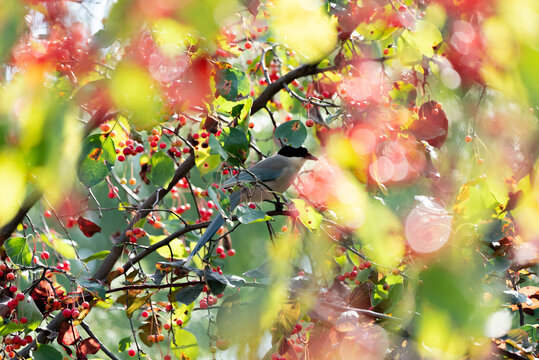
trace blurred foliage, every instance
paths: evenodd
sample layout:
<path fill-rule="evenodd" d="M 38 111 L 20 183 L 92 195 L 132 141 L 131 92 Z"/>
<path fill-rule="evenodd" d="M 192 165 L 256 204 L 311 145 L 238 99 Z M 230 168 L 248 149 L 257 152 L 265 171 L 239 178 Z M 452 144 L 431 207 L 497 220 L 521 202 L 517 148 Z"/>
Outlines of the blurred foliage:
<path fill-rule="evenodd" d="M 64 1 L 4 0 L 0 21 L 0 277 L 1 355 L 12 359 L 17 352 L 34 359 L 105 358 L 91 334 L 78 333 L 83 319 L 103 345 L 123 360 L 137 355 L 153 359 L 237 358 L 290 359 L 487 359 L 496 358 L 529 359 L 538 358 L 537 333 L 539 234 L 538 149 L 539 71 L 539 2 L 532 0 L 436 0 L 422 1 L 282 0 L 204 1 L 174 0 Z M 230 214 L 231 197 L 219 185 L 240 171 L 287 145 L 307 147 L 320 160 L 309 162 L 285 196 L 284 210 L 270 203 L 244 203 Z M 228 220 L 190 265 L 183 261 L 217 212 Z M 51 316 L 57 340 L 30 352 L 25 336 L 36 337 L 36 327 L 46 325 Z"/>

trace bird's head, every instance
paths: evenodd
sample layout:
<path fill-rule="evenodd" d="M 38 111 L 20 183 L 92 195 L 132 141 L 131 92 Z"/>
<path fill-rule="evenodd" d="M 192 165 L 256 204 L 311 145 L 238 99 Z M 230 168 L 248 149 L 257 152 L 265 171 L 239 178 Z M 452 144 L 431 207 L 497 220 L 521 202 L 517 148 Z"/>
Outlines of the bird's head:
<path fill-rule="evenodd" d="M 291 146 L 285 146 L 280 149 L 278 153 L 279 155 L 291 158 L 301 158 L 307 160 L 318 160 L 318 158 L 317 158 L 311 154 L 309 152 L 305 147 L 300 147 L 296 148 Z"/>

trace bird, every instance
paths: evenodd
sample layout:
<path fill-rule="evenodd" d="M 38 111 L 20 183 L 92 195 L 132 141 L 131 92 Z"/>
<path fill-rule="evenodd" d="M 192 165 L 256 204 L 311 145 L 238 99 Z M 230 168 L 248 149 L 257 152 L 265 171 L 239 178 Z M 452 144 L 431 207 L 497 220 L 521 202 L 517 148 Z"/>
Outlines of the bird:
<path fill-rule="evenodd" d="M 282 194 L 290 187 L 304 164 L 307 160 L 319 160 L 304 147 L 294 147 L 287 145 L 281 148 L 275 155 L 264 159 L 251 166 L 246 170 L 242 170 L 235 175 L 224 182 L 221 187 L 224 189 L 229 189 L 235 186 L 245 184 L 250 184 L 254 187 L 244 187 L 229 194 L 231 212 L 241 203 L 246 201 L 259 202 L 276 198 L 277 194 Z M 219 213 L 212 221 L 204 233 L 187 258 L 185 264 L 189 264 L 193 258 L 202 248 L 217 232 L 225 222 L 224 217 Z"/>

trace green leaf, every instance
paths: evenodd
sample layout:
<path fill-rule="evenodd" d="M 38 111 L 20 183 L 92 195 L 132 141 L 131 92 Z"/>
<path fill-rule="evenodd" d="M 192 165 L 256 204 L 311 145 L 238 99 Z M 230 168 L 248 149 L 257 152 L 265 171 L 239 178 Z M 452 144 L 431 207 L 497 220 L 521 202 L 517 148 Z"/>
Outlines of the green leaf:
<path fill-rule="evenodd" d="M 77 243 L 71 240 L 58 238 L 53 234 L 48 235 L 46 234 L 41 234 L 41 237 L 45 243 L 57 252 L 64 257 L 68 259 L 75 259 L 76 257 L 75 247 L 79 246 Z"/>
<path fill-rule="evenodd" d="M 34 301 L 31 297 L 27 296 L 24 300 L 19 302 L 17 311 L 19 318 L 23 317 L 27 318 L 28 322 L 24 325 L 27 330 L 32 331 L 36 329 L 43 320 L 43 316 L 40 311 L 37 307 Z"/>
<path fill-rule="evenodd" d="M 202 176 L 212 171 L 219 165 L 221 161 L 219 155 L 211 155 L 211 148 L 209 147 L 207 148 L 200 148 L 197 150 L 195 150 L 195 163 L 198 169 Z"/>
<path fill-rule="evenodd" d="M 502 219 L 494 219 L 494 220 L 478 225 L 477 230 L 482 236 L 482 240 L 489 243 L 496 242 L 501 240 L 508 235 L 512 228 L 511 223 Z"/>
<path fill-rule="evenodd" d="M 129 336 L 130 337 L 122 338 L 119 342 L 118 347 L 118 351 L 121 352 L 123 352 L 127 350 L 131 347 L 131 337 Z"/>
<path fill-rule="evenodd" d="M 163 187 L 167 186 L 172 179 L 174 175 L 174 164 L 173 160 L 161 151 L 157 151 L 151 158 L 149 162 L 150 169 L 147 175 L 148 179 L 154 184 L 158 186 Z"/>
<path fill-rule="evenodd" d="M 245 73 L 237 69 L 231 68 L 227 68 L 225 69 L 219 69 L 216 73 L 216 84 L 217 92 L 224 98 L 229 101 L 238 101 L 247 98 L 250 94 L 250 83 L 249 79 Z"/>
<path fill-rule="evenodd" d="M 301 313 L 300 309 L 300 305 L 299 301 L 295 300 L 288 300 L 284 303 L 283 303 L 273 324 L 272 329 L 272 334 L 284 335 L 286 336 L 292 333 L 295 325 L 299 319 Z"/>
<path fill-rule="evenodd" d="M 86 186 L 91 187 L 101 182 L 109 174 L 116 159 L 116 155 L 114 145 L 111 138 L 96 134 L 88 137 L 83 140 L 81 153 L 78 161 L 77 174 L 80 181 Z"/>
<path fill-rule="evenodd" d="M 175 239 L 169 243 L 169 246 L 163 246 L 157 249 L 157 253 L 163 257 L 168 259 L 172 257 L 177 258 L 185 258 L 187 255 L 183 242 L 178 239 Z M 159 236 L 149 236 L 150 244 L 154 244 L 162 240 L 166 237 L 164 234 Z M 179 222 L 177 219 L 174 221 Z M 170 253 L 172 248 L 172 254 Z"/>
<path fill-rule="evenodd" d="M 389 94 L 393 102 L 401 105 L 406 107 L 410 107 L 414 105 L 417 95 L 416 88 L 412 84 L 401 81 L 395 81 L 392 90 L 389 91 Z"/>
<path fill-rule="evenodd" d="M 60 352 L 50 345 L 40 344 L 37 350 L 33 350 L 32 353 L 32 359 L 37 360 L 59 360 L 63 359 L 63 355 Z"/>
<path fill-rule="evenodd" d="M 105 258 L 111 252 L 107 250 L 102 250 L 104 251 L 100 251 L 89 256 L 84 259 L 81 260 L 86 263 L 87 263 L 93 260 L 100 260 Z"/>
<path fill-rule="evenodd" d="M 126 314 L 129 319 L 131 319 L 133 313 L 141 307 L 146 304 L 153 294 L 151 293 L 146 294 L 146 295 L 134 298 L 134 300 L 130 302 L 129 301 L 128 307 L 126 310 Z"/>
<path fill-rule="evenodd" d="M 32 264 L 32 254 L 28 246 L 25 238 L 19 237 L 15 237 L 7 240 L 4 244 L 5 249 L 7 254 L 13 263 L 18 265 L 29 266 Z"/>
<path fill-rule="evenodd" d="M 273 218 L 262 211 L 257 209 L 252 209 L 247 206 L 239 206 L 236 211 L 237 216 L 239 221 L 243 224 L 247 224 L 261 222 L 269 221 L 273 219 Z"/>
<path fill-rule="evenodd" d="M 266 262 L 253 269 L 248 270 L 247 272 L 243 273 L 243 277 L 244 276 L 250 277 L 256 279 L 269 278 L 269 262 Z"/>
<path fill-rule="evenodd" d="M 203 285 L 201 284 L 194 284 L 196 285 L 186 287 L 181 289 L 176 293 L 175 297 L 177 301 L 186 305 L 188 305 L 195 301 L 198 296 L 199 296 L 203 289 Z"/>
<path fill-rule="evenodd" d="M 294 204 L 299 213 L 299 218 L 303 225 L 312 230 L 317 229 L 320 225 L 322 221 L 323 216 L 319 213 L 312 207 L 306 205 L 305 201 L 298 199 L 292 199 Z"/>
<path fill-rule="evenodd" d="M 191 333 L 186 330 L 176 326 L 173 327 L 174 331 L 174 335 L 175 341 L 171 341 L 170 345 L 172 351 L 177 359 L 188 359 L 193 360 L 197 358 L 199 349 L 198 343 L 196 337 Z"/>
<path fill-rule="evenodd" d="M 97 282 L 88 280 L 81 280 L 83 281 L 79 281 L 79 285 L 83 287 L 87 290 L 91 292 L 94 296 L 104 299 L 106 298 L 106 294 L 107 288 L 103 285 Z"/>
<path fill-rule="evenodd" d="M 1 326 L 0 327 L 0 336 L 5 336 L 11 333 L 12 333 L 24 330 L 24 326 L 13 322 L 8 322 L 8 323 Z"/>
<path fill-rule="evenodd" d="M 225 276 L 213 271 L 209 269 L 204 269 L 204 273 L 208 287 L 209 287 L 212 294 L 216 295 L 220 294 L 224 291 L 227 286 L 233 287 L 233 285 L 229 283 Z"/>
<path fill-rule="evenodd" d="M 224 151 L 229 155 L 227 159 L 228 162 L 234 165 L 241 165 L 246 160 L 249 153 L 249 147 L 250 143 L 249 140 L 244 132 L 236 128 L 231 127 L 227 127 L 223 129 L 221 134 L 218 139 L 219 140 Z"/>
<path fill-rule="evenodd" d="M 275 137 L 282 140 L 284 144 L 289 145 L 295 147 L 300 147 L 304 142 L 307 136 L 307 131 L 305 127 L 301 121 L 297 120 L 292 120 L 282 124 L 276 129 L 275 133 Z"/>
<path fill-rule="evenodd" d="M 223 217 L 227 218 L 230 210 L 230 200 L 227 193 L 217 189 L 212 186 L 208 188 L 208 194 L 211 199 L 214 203 L 218 210 L 223 216 Z"/>

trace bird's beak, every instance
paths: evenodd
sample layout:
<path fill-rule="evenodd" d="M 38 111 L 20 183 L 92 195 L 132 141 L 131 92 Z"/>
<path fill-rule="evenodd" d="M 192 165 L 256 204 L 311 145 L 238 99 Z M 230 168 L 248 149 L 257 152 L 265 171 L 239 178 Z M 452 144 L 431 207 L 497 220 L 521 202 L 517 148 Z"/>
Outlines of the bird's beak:
<path fill-rule="evenodd" d="M 318 158 L 313 155 L 309 153 L 305 156 L 306 159 L 311 160 L 318 160 Z"/>

